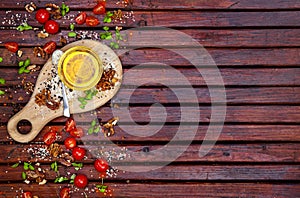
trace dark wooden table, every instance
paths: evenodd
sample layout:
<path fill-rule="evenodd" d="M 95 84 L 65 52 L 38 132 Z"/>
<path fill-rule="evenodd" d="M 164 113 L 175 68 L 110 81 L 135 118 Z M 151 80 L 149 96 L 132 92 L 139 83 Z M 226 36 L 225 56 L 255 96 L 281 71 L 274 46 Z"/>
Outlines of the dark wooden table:
<path fill-rule="evenodd" d="M 121 148 L 124 152 L 118 150 L 110 164 L 119 169 L 114 177 L 106 177 L 103 182 L 112 189 L 115 197 L 290 197 L 300 197 L 300 87 L 300 30 L 300 1 L 296 0 L 257 1 L 253 0 L 173 0 L 169 1 L 149 0 L 135 0 L 126 7 L 115 0 L 107 0 L 107 10 L 111 11 L 120 9 L 129 16 L 125 23 L 112 23 L 106 24 L 112 29 L 119 24 L 130 37 L 130 29 L 148 26 L 160 26 L 169 28 L 173 31 L 179 31 L 194 39 L 205 48 L 215 62 L 223 79 L 226 92 L 227 111 L 224 125 L 215 145 L 205 157 L 199 157 L 199 152 L 209 125 L 214 126 L 222 125 L 222 123 L 210 123 L 212 114 L 212 105 L 209 91 L 218 92 L 223 85 L 209 86 L 192 63 L 170 49 L 181 49 L 193 52 L 193 45 L 178 38 L 160 49 L 145 45 L 154 40 L 173 38 L 168 32 L 159 32 L 155 35 L 142 35 L 140 39 L 146 43 L 123 42 L 128 52 L 122 54 L 122 49 L 115 50 L 120 56 L 124 71 L 123 85 L 117 98 L 92 113 L 73 115 L 76 121 L 86 130 L 94 116 L 105 122 L 114 115 L 120 117 L 113 136 L 108 138 L 113 141 L 109 143 L 102 133 L 97 136 L 87 135 L 77 142 L 88 150 L 87 159 L 83 160 L 84 167 L 79 171 L 59 165 L 60 174 L 85 173 L 89 179 L 88 197 L 99 197 L 102 193 L 89 193 L 95 184 L 101 183 L 93 167 L 94 153 L 98 150 L 112 152 L 114 148 Z M 0 69 L 0 77 L 5 79 L 6 83 L 0 87 L 6 93 L 0 97 L 0 167 L 0 197 L 20 197 L 21 191 L 29 191 L 40 197 L 57 197 L 61 187 L 70 186 L 69 182 L 55 183 L 56 173 L 50 169 L 51 159 L 38 160 L 43 168 L 47 170 L 46 177 L 48 182 L 44 185 L 32 184 L 26 185 L 22 178 L 23 164 L 16 168 L 10 167 L 17 162 L 34 162 L 27 149 L 43 146 L 43 136 L 51 127 L 56 126 L 61 129 L 67 118 L 60 117 L 50 122 L 32 142 L 23 144 L 13 141 L 8 135 L 6 125 L 10 117 L 25 106 L 31 96 L 22 85 L 22 81 L 35 83 L 40 70 L 26 74 L 18 74 L 18 61 L 30 57 L 31 63 L 42 67 L 46 60 L 33 55 L 33 47 L 42 46 L 49 41 L 55 41 L 61 48 L 60 37 L 68 35 L 70 19 L 60 19 L 61 31 L 44 39 L 35 36 L 42 28 L 34 18 L 34 13 L 29 15 L 27 23 L 40 30 L 20 32 L 13 28 L 21 24 L 27 13 L 23 5 L 30 2 L 10 0 L 0 2 L 0 39 L 1 43 L 0 55 L 3 59 Z M 183 154 L 166 165 L 161 165 L 168 153 L 163 153 L 153 160 L 152 152 L 167 145 L 169 141 L 173 142 L 169 147 L 175 151 L 184 145 L 189 144 Z M 95 2 L 88 0 L 77 1 L 65 0 L 71 11 L 67 16 L 76 16 L 79 11 L 86 11 L 90 16 Z M 13 41 L 18 43 L 23 53 L 21 58 L 5 49 L 4 42 Z M 189 86 L 176 77 L 164 74 L 165 68 L 170 66 L 181 74 L 190 82 Z M 75 25 L 75 31 L 86 31 L 103 32 L 103 16 L 96 16 L 101 20 L 101 24 L 95 28 Z M 139 128 L 135 128 L 123 107 L 129 97 L 130 103 L 128 109 L 133 120 L 139 124 Z M 153 103 L 159 103 L 165 107 L 164 112 L 157 106 L 152 108 L 154 123 L 150 121 L 149 109 Z M 182 111 L 191 116 L 200 112 L 200 118 L 181 121 Z M 183 136 L 188 138 L 173 139 L 179 126 L 184 126 Z M 35 2 L 37 6 L 44 7 L 46 3 L 56 3 L 61 6 L 61 1 L 49 1 L 41 0 Z M 194 100 L 185 92 L 185 88 L 194 90 L 198 99 Z M 197 132 L 190 143 L 188 137 L 196 126 Z M 148 168 L 154 166 L 152 171 L 136 172 L 143 166 Z M 129 157 L 130 152 L 140 153 L 143 158 Z M 73 197 L 85 197 L 82 190 L 73 194 Z M 147 63 L 147 67 L 139 68 L 134 72 L 134 66 Z M 63 133 L 57 143 L 62 144 L 67 134 Z M 150 134 L 157 126 L 163 126 L 157 133 Z M 155 83 L 165 77 L 166 85 Z M 166 113 L 166 121 L 159 118 Z M 141 85 L 133 91 L 134 85 Z M 178 99 L 175 93 L 182 93 Z M 126 76 L 126 72 L 136 74 Z M 121 160 L 122 153 L 126 158 Z"/>

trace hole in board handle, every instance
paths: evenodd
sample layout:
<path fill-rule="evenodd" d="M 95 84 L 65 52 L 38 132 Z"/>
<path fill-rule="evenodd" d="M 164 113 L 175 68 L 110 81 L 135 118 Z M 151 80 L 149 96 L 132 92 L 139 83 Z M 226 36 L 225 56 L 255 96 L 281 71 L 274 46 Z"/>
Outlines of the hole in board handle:
<path fill-rule="evenodd" d="M 25 119 L 21 120 L 20 120 L 17 125 L 17 129 L 19 133 L 24 134 L 24 135 L 29 133 L 32 129 L 32 125 L 31 122 Z"/>

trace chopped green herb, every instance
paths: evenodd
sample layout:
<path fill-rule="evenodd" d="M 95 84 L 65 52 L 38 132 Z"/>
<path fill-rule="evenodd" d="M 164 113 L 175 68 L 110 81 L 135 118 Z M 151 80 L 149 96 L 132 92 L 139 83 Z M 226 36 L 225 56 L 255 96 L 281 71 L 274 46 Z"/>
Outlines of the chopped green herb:
<path fill-rule="evenodd" d="M 10 167 L 15 168 L 19 166 L 19 163 L 16 163 L 14 164 Z"/>
<path fill-rule="evenodd" d="M 5 79 L 4 78 L 0 78 L 0 84 L 2 84 L 2 85 L 6 83 Z"/>
<path fill-rule="evenodd" d="M 109 29 L 109 27 L 107 26 L 105 26 L 104 25 L 103 30 L 108 31 Z"/>
<path fill-rule="evenodd" d="M 3 62 L 3 58 L 1 56 L 0 59 L 0 63 Z"/>
<path fill-rule="evenodd" d="M 104 23 L 110 23 L 112 20 L 113 13 L 109 11 L 107 12 L 106 13 L 106 14 L 103 20 Z"/>
<path fill-rule="evenodd" d="M 4 95 L 5 93 L 5 91 L 1 90 L 0 91 L 0 95 Z"/>
<path fill-rule="evenodd" d="M 29 169 L 33 171 L 34 170 L 36 169 L 30 164 L 29 165 Z"/>
<path fill-rule="evenodd" d="M 21 67 L 18 71 L 19 75 L 20 74 L 24 73 L 25 67 Z"/>
<path fill-rule="evenodd" d="M 56 161 L 51 164 L 51 168 L 53 171 L 58 172 L 58 165 Z"/>
<path fill-rule="evenodd" d="M 98 189 L 101 193 L 104 193 L 106 190 L 108 186 L 104 185 L 98 185 L 100 184 L 96 185 L 96 189 L 97 187 Z"/>
<path fill-rule="evenodd" d="M 23 168 L 24 170 L 28 170 L 29 168 L 29 163 L 25 162 L 24 163 Z"/>
<path fill-rule="evenodd" d="M 91 122 L 91 126 L 94 127 L 96 126 L 97 122 L 95 119 Z"/>
<path fill-rule="evenodd" d="M 68 37 L 73 38 L 77 36 L 78 35 L 74 32 L 69 32 L 68 35 Z"/>
<path fill-rule="evenodd" d="M 22 24 L 17 27 L 17 30 L 23 32 L 21 31 L 27 30 L 31 30 L 34 28 L 26 23 L 24 23 Z"/>
<path fill-rule="evenodd" d="M 66 177 L 60 176 L 61 177 L 57 177 L 54 181 L 54 183 L 59 183 L 70 180 Z"/>
<path fill-rule="evenodd" d="M 111 42 L 110 45 L 111 48 L 115 49 L 119 49 L 119 44 L 115 42 Z"/>
<path fill-rule="evenodd" d="M 74 183 L 74 180 L 76 176 L 76 174 L 73 174 L 70 178 L 70 182 L 71 184 Z"/>
<path fill-rule="evenodd" d="M 75 27 L 75 26 L 72 22 L 70 25 L 70 30 L 73 31 L 74 31 Z"/>
<path fill-rule="evenodd" d="M 25 68 L 26 67 L 30 65 L 31 61 L 29 58 L 27 58 L 24 63 Z"/>
<path fill-rule="evenodd" d="M 22 172 L 22 179 L 25 180 L 27 176 L 25 172 Z"/>
<path fill-rule="evenodd" d="M 18 63 L 19 67 L 25 66 L 24 65 L 24 61 L 21 61 Z"/>
<path fill-rule="evenodd" d="M 62 16 L 65 16 L 70 10 L 69 6 L 68 6 L 63 2 L 61 6 L 60 11 Z"/>

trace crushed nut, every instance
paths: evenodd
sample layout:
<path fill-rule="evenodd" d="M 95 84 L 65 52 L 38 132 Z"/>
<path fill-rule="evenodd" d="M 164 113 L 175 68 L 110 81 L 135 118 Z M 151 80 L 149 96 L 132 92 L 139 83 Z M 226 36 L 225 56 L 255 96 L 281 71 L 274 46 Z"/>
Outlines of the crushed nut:
<path fill-rule="evenodd" d="M 51 99 L 49 100 L 47 100 L 46 105 L 49 109 L 54 110 L 55 110 L 59 109 L 60 105 L 60 102 L 57 102 Z"/>
<path fill-rule="evenodd" d="M 48 150 L 51 156 L 56 158 L 57 157 L 59 156 L 62 151 L 62 149 L 60 145 L 56 143 L 51 144 L 48 148 Z"/>
<path fill-rule="evenodd" d="M 37 184 L 41 185 L 45 185 L 47 182 L 46 178 L 45 180 L 44 178 L 42 181 Z"/>
<path fill-rule="evenodd" d="M 22 79 L 22 85 L 24 89 L 26 92 L 27 93 L 29 94 L 33 92 L 34 86 L 35 85 L 31 82 L 25 82 L 25 79 Z"/>
<path fill-rule="evenodd" d="M 46 58 L 46 54 L 44 50 L 40 47 L 34 47 L 33 52 L 36 57 L 42 57 L 44 60 Z"/>
<path fill-rule="evenodd" d="M 45 178 L 45 173 L 44 175 L 41 171 L 35 170 L 36 171 L 29 170 L 27 171 L 26 172 L 26 176 L 27 176 L 26 180 L 38 182 L 36 183 L 43 183 L 45 182 L 46 184 L 47 180 L 45 181 L 44 182 Z"/>
<path fill-rule="evenodd" d="M 36 94 L 35 99 L 36 104 L 40 106 L 46 105 L 49 109 L 53 110 L 57 110 L 60 106 L 60 102 L 57 102 L 52 99 L 51 98 L 51 91 L 46 89 L 43 89 L 41 93 Z"/>
<path fill-rule="evenodd" d="M 21 56 L 22 58 L 23 52 L 22 50 L 18 50 L 17 52 L 17 56 L 20 58 Z"/>
<path fill-rule="evenodd" d="M 49 37 L 49 33 L 42 31 L 41 31 L 37 34 L 38 38 L 45 38 Z"/>
<path fill-rule="evenodd" d="M 62 46 L 63 44 L 63 46 L 67 44 L 67 42 L 66 37 L 65 39 L 62 35 L 60 38 L 60 42 Z"/>
<path fill-rule="evenodd" d="M 118 80 L 118 79 L 114 77 L 114 76 L 116 72 L 115 70 L 111 69 L 108 70 L 103 72 L 102 76 L 100 80 L 96 86 L 96 88 L 101 90 L 102 91 L 110 90 L 115 84 Z"/>
<path fill-rule="evenodd" d="M 74 163 L 74 158 L 68 153 L 66 152 L 64 153 L 60 155 L 59 154 L 58 162 L 66 166 L 71 166 L 72 164 L 73 161 Z"/>
<path fill-rule="evenodd" d="M 52 3 L 48 3 L 47 5 L 46 3 L 46 10 L 51 14 L 53 18 L 57 20 L 57 19 L 61 19 L 62 17 L 59 6 L 57 5 Z"/>
<path fill-rule="evenodd" d="M 115 131 L 114 132 L 114 127 L 117 123 L 119 119 L 118 117 L 115 117 L 109 120 L 104 124 L 101 125 L 105 128 L 103 131 L 105 135 L 106 136 L 108 137 L 114 135 Z"/>
<path fill-rule="evenodd" d="M 37 7 L 35 4 L 36 3 L 31 2 L 30 3 L 25 5 L 25 8 L 27 12 L 31 13 L 35 11 Z"/>
<path fill-rule="evenodd" d="M 31 71 L 35 69 L 37 66 L 35 65 L 29 65 L 26 69 Z"/>

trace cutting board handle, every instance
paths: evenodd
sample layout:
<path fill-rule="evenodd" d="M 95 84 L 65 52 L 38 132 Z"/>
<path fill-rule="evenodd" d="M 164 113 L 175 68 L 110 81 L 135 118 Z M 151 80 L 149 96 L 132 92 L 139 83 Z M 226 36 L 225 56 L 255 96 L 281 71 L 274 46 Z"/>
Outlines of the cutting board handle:
<path fill-rule="evenodd" d="M 40 107 L 41 110 L 37 111 L 35 107 L 34 101 L 30 101 L 24 108 L 10 119 L 7 126 L 8 132 L 11 137 L 15 140 L 22 143 L 25 143 L 29 142 L 35 138 L 46 124 L 51 120 L 62 115 L 62 108 L 60 108 L 56 111 L 51 111 L 50 113 L 48 108 L 47 110 L 47 107 Z M 18 123 L 22 121 L 22 120 L 29 121 L 31 124 L 31 129 L 28 133 L 24 134 L 20 133 L 18 129 Z M 41 112 L 45 111 L 44 116 Z"/>

